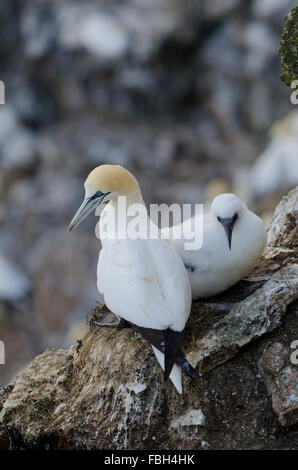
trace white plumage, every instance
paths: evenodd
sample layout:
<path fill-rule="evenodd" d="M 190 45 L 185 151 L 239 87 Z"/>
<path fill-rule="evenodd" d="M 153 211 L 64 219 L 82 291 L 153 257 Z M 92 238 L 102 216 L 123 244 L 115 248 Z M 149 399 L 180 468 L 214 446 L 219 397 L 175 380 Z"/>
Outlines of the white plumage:
<path fill-rule="evenodd" d="M 195 250 L 185 250 L 185 238 L 173 240 L 173 228 L 170 229 L 170 239 L 182 258 L 190 278 L 193 299 L 203 298 L 215 295 L 227 289 L 249 274 L 258 261 L 264 249 L 267 237 L 265 225 L 261 219 L 247 208 L 245 204 L 234 194 L 223 194 L 216 197 L 213 202 L 209 213 L 204 214 L 203 221 L 203 243 L 202 248 Z M 193 227 L 194 223 L 190 219 L 184 222 L 182 234 L 187 232 L 187 227 Z M 231 233 L 231 250 L 230 248 L 227 233 L 229 222 Z"/>
<path fill-rule="evenodd" d="M 128 240 L 110 240 L 104 239 L 102 243 L 102 248 L 100 252 L 97 273 L 98 289 L 104 296 L 105 302 L 110 310 L 126 320 L 145 328 L 161 329 L 170 328 L 176 331 L 182 331 L 188 318 L 191 304 L 189 282 L 186 271 L 178 254 L 167 240 Z"/>
<path fill-rule="evenodd" d="M 191 291 L 189 279 L 181 258 L 167 239 L 120 239 L 123 234 L 123 226 L 116 224 L 116 230 L 105 227 L 105 236 L 101 238 L 102 246 L 99 256 L 97 274 L 97 282 L 98 290 L 103 294 L 105 303 L 110 310 L 123 319 L 142 329 L 149 329 L 151 337 L 151 329 L 165 331 L 169 329 L 175 332 L 182 332 L 189 316 L 191 305 Z M 116 165 L 103 165 L 92 171 L 85 183 L 85 200 L 70 225 L 70 230 L 77 226 L 90 212 L 104 202 L 109 202 L 100 216 L 100 233 L 103 233 L 106 213 L 113 211 L 117 217 L 119 209 L 118 202 L 119 196 L 125 195 L 127 199 L 127 207 L 134 203 L 144 204 L 138 185 L 134 177 L 125 169 Z M 181 376 L 181 368 L 174 363 L 170 376 L 178 392 L 182 393 Z M 164 370 L 165 355 L 152 345 L 154 352 Z M 129 220 L 127 214 L 121 214 L 122 224 Z M 145 210 L 143 217 L 149 220 Z M 146 338 L 146 330 L 141 332 Z"/>

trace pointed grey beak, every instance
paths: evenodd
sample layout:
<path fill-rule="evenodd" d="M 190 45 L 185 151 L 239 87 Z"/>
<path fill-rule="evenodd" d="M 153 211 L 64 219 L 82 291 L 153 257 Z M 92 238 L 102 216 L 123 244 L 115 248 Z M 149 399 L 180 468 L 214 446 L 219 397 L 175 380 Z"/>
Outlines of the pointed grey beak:
<path fill-rule="evenodd" d="M 229 248 L 231 250 L 232 235 L 235 222 L 237 219 L 238 215 L 235 214 L 232 218 L 224 218 L 218 217 L 219 222 L 223 225 L 227 237 Z"/>
<path fill-rule="evenodd" d="M 95 195 L 89 198 L 85 198 L 82 204 L 79 208 L 69 225 L 68 227 L 68 231 L 70 232 L 74 229 L 79 226 L 82 221 L 92 212 L 100 205 L 106 195 L 107 194 L 103 194 L 99 195 L 95 194 Z"/>

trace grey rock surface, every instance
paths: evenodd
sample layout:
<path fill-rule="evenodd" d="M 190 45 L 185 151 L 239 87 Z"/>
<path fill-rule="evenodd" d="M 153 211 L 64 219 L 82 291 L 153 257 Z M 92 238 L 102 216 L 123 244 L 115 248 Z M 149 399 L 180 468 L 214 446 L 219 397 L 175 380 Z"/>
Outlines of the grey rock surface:
<path fill-rule="evenodd" d="M 262 356 L 258 364 L 259 369 L 265 382 L 269 392 L 272 396 L 272 406 L 279 418 L 281 425 L 288 426 L 298 423 L 298 371 L 297 364 L 292 364 L 290 359 L 291 355 L 290 349 L 281 343 L 275 343 L 266 345 Z"/>
<path fill-rule="evenodd" d="M 231 358 L 244 346 L 253 340 L 271 331 L 279 326 L 289 304 L 298 299 L 298 264 L 292 266 L 283 268 L 278 271 L 259 289 L 242 301 L 236 304 L 227 315 L 214 324 L 210 332 L 196 342 L 195 346 L 188 355 L 188 358 L 194 367 L 198 366 L 201 373 L 204 373 Z"/>

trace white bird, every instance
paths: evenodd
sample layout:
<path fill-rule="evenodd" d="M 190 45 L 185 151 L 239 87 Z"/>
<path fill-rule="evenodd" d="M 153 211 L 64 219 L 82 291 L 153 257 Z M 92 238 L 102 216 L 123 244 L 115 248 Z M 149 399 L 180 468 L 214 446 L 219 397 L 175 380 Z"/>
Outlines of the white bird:
<path fill-rule="evenodd" d="M 86 216 L 100 206 L 107 203 L 101 214 L 99 223 L 102 247 L 99 256 L 97 274 L 97 285 L 99 292 L 103 294 L 105 303 L 112 312 L 122 319 L 120 323 L 123 327 L 126 321 L 150 341 L 156 356 L 165 373 L 166 380 L 169 376 L 179 393 L 182 393 L 181 374 L 181 366 L 189 375 L 197 377 L 196 372 L 187 361 L 181 350 L 181 344 L 184 328 L 189 316 L 191 305 L 191 291 L 189 279 L 183 263 L 175 249 L 166 239 L 132 239 L 123 236 L 126 227 L 130 220 L 129 209 L 133 204 L 139 204 L 144 208 L 143 221 L 150 222 L 148 216 L 137 180 L 130 172 L 118 165 L 101 165 L 91 172 L 85 182 L 85 199 L 69 225 L 69 231 L 78 226 Z M 116 215 L 116 223 L 114 227 L 106 225 L 108 215 Z M 120 196 L 125 196 L 127 208 L 126 213 L 121 213 Z"/>
<path fill-rule="evenodd" d="M 210 212 L 203 215 L 203 244 L 201 248 L 196 250 L 185 250 L 185 242 L 190 241 L 183 238 L 183 234 L 193 230 L 194 222 L 191 218 L 186 220 L 180 228 L 182 235 L 180 239 L 173 239 L 173 227 L 170 228 L 169 235 L 171 243 L 175 246 L 181 257 L 188 272 L 191 284 L 193 300 L 206 297 L 212 296 L 224 291 L 249 274 L 261 256 L 265 246 L 267 237 L 265 225 L 261 219 L 247 208 L 245 204 L 234 194 L 226 193 L 218 196 L 213 200 Z"/>

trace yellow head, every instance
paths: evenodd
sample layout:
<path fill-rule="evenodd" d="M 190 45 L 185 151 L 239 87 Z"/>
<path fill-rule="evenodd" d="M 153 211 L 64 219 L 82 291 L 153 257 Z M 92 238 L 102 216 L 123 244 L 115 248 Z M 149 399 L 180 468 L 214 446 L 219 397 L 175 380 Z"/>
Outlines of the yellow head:
<path fill-rule="evenodd" d="M 126 196 L 130 202 L 135 202 L 139 200 L 141 194 L 137 179 L 127 170 L 119 165 L 100 165 L 90 172 L 84 184 L 85 190 L 85 197 L 83 202 L 71 222 L 68 229 L 70 231 L 77 227 L 83 220 L 101 204 L 105 204 L 112 200 L 116 200 L 120 196 Z"/>
<path fill-rule="evenodd" d="M 140 189 L 137 180 L 130 172 L 120 165 L 114 165 L 104 164 L 106 165 L 101 165 L 93 169 L 89 174 L 84 184 L 85 190 L 85 195 L 88 197 L 93 195 L 98 190 L 104 194 L 109 193 L 113 194 L 114 199 L 120 195 L 130 197 L 134 195 L 134 194 L 139 195 Z"/>

